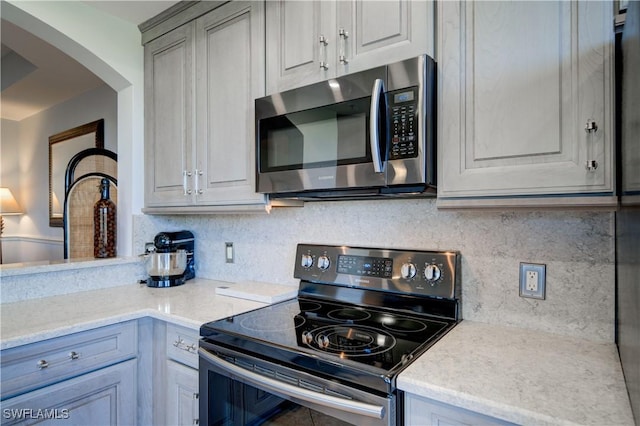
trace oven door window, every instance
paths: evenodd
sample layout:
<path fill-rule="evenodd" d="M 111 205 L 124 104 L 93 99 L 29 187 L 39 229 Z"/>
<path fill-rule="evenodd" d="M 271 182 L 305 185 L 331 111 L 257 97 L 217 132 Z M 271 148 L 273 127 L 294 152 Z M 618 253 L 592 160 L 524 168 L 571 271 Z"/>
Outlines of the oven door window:
<path fill-rule="evenodd" d="M 262 119 L 259 124 L 260 140 L 260 172 L 270 172 L 355 164 L 371 162 L 371 154 L 369 144 L 369 113 L 370 97 L 354 100 L 303 111 Z"/>
<path fill-rule="evenodd" d="M 356 423 L 349 423 L 323 413 L 317 410 L 300 405 L 249 385 L 233 380 L 216 373 L 209 371 L 208 414 L 208 425 L 277 425 L 308 426 L 314 425 L 333 426 L 352 425 Z"/>

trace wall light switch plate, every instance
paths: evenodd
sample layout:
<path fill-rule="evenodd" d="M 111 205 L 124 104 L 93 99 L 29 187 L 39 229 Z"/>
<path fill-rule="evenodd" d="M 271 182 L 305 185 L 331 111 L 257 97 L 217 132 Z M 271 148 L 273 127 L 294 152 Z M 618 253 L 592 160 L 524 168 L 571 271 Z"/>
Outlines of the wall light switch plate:
<path fill-rule="evenodd" d="M 234 263 L 234 250 L 233 243 L 231 242 L 225 242 L 225 257 L 226 263 Z"/>
<path fill-rule="evenodd" d="M 520 290 L 519 293 L 520 297 L 534 298 L 544 300 L 546 297 L 546 265 L 544 264 L 520 263 L 520 275 L 519 286 Z"/>

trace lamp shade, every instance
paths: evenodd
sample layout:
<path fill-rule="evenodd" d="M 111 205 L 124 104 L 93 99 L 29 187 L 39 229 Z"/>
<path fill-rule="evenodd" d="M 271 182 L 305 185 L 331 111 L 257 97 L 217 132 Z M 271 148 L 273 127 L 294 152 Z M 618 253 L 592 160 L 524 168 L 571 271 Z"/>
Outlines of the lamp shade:
<path fill-rule="evenodd" d="M 0 216 L 5 215 L 15 215 L 23 213 L 22 209 L 9 189 L 5 187 L 0 187 Z"/>

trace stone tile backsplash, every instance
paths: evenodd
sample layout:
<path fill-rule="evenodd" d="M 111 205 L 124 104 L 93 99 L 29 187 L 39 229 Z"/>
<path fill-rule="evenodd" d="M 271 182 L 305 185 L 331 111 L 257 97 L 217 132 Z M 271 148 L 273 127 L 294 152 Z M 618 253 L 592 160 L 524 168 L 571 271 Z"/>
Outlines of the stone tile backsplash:
<path fill-rule="evenodd" d="M 308 243 L 433 250 L 459 250 L 462 256 L 463 318 L 482 322 L 512 325 L 605 342 L 614 342 L 614 212 L 554 211 L 514 212 L 462 211 L 437 210 L 435 199 L 411 199 L 406 200 L 352 201 L 307 203 L 301 208 L 274 208 L 270 214 L 166 216 L 138 215 L 134 217 L 134 253 L 143 253 L 145 242 L 151 241 L 157 232 L 189 229 L 196 235 L 196 274 L 201 277 L 232 282 L 249 280 L 298 285 L 292 274 L 297 243 Z M 543 263 L 547 265 L 547 300 L 521 299 L 518 294 L 519 262 Z M 224 255 L 226 241 L 235 243 L 235 262 L 227 265 Z"/>

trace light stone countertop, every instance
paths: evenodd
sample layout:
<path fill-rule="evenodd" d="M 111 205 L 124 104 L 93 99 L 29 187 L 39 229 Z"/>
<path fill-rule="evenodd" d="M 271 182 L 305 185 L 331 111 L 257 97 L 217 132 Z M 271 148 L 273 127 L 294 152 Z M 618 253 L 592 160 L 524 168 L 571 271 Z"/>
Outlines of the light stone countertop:
<path fill-rule="evenodd" d="M 264 303 L 218 295 L 214 289 L 219 286 L 232 286 L 232 283 L 195 278 L 180 286 L 168 288 L 150 288 L 143 284 L 133 284 L 28 300 L 0 305 L 0 350 L 116 323 L 148 316 L 167 321 L 196 330 L 204 323 L 264 306 Z"/>
<path fill-rule="evenodd" d="M 542 332 L 467 321 L 463 321 L 398 376 L 397 385 L 401 390 L 511 422 L 526 425 L 634 425 L 630 404 L 615 343 L 604 344 Z"/>
<path fill-rule="evenodd" d="M 130 263 L 142 263 L 141 256 L 133 257 L 120 257 L 100 259 L 92 258 L 70 259 L 53 260 L 29 262 L 6 264 L 0 264 L 0 277 L 4 278 L 23 275 L 74 270 L 125 264 Z"/>
<path fill-rule="evenodd" d="M 396 383 L 401 390 L 515 423 L 530 425 L 562 424 L 633 425 L 630 406 L 615 345 L 598 343 L 546 333 L 467 321 L 463 321 L 400 374 Z M 135 284 L 34 299 L 0 305 L 0 349 L 6 349 L 72 333 L 148 316 L 197 330 L 204 323 L 264 306 L 263 303 L 216 294 L 216 287 L 234 284 L 197 278 L 177 287 L 157 289 Z"/>

